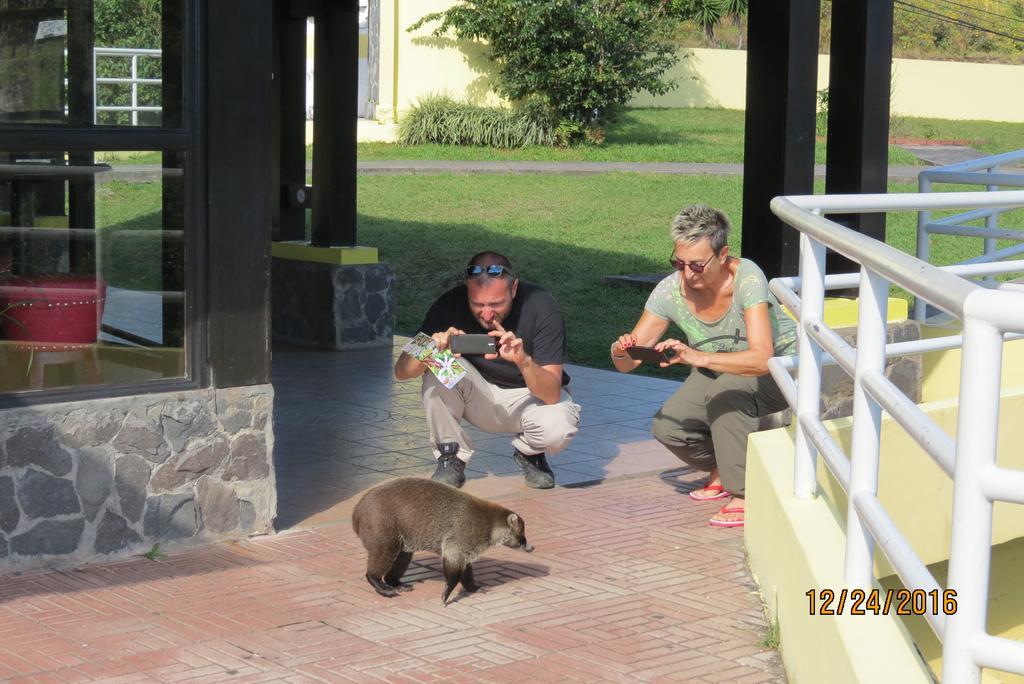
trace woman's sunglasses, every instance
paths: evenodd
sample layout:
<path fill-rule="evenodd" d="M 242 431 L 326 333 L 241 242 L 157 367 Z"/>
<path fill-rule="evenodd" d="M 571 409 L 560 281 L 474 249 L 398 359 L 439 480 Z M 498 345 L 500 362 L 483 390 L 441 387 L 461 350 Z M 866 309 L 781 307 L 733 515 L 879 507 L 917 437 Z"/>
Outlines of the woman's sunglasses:
<path fill-rule="evenodd" d="M 486 265 L 488 266 L 476 265 L 472 265 L 466 268 L 466 278 L 474 278 L 486 275 L 489 277 L 501 277 L 506 274 L 514 278 L 514 275 L 509 268 L 499 264 Z"/>
<path fill-rule="evenodd" d="M 693 262 L 688 262 L 676 259 L 674 256 L 670 256 L 669 262 L 673 268 L 679 271 L 683 271 L 685 268 L 689 268 L 692 273 L 697 274 L 703 273 L 709 263 L 714 259 L 715 255 L 714 254 L 703 263 Z"/>

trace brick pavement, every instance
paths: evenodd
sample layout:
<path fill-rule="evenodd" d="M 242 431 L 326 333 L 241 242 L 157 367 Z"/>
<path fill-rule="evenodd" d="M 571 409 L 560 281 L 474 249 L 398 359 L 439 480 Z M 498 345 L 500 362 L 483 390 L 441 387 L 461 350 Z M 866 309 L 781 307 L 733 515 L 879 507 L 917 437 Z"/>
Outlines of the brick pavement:
<path fill-rule="evenodd" d="M 14 682 L 220 682 L 449 681 L 496 682 L 607 681 L 785 682 L 777 653 L 760 647 L 765 626 L 758 598 L 744 562 L 741 531 L 712 528 L 706 523 L 716 504 L 694 502 L 684 495 L 700 481 L 699 475 L 681 467 L 648 437 L 650 408 L 673 389 L 667 381 L 573 368 L 577 398 L 584 406 L 584 428 L 570 450 L 551 459 L 561 486 L 549 491 L 528 490 L 508 463 L 507 440 L 495 440 L 473 460 L 467 489 L 503 503 L 523 515 L 535 553 L 492 548 L 474 566 L 485 593 L 457 593 L 447 608 L 439 602 L 443 581 L 438 557 L 417 553 L 406 577 L 416 588 L 392 600 L 378 596 L 364 580 L 365 554 L 347 519 L 364 488 L 395 475 L 428 473 L 431 465 L 423 462 L 422 418 L 411 387 L 389 382 L 390 351 L 329 355 L 275 349 L 277 461 L 282 517 L 290 529 L 273 536 L 171 552 L 157 560 L 137 558 L 73 568 L 42 570 L 4 576 L 0 585 L 0 680 Z"/>

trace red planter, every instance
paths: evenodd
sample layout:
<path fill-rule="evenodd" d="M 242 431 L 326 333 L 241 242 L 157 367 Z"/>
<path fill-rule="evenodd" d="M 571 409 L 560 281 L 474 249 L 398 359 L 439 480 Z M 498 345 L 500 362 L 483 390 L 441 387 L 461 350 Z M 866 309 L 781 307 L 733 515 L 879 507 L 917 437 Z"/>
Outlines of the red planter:
<path fill-rule="evenodd" d="M 102 317 L 106 294 L 106 282 L 100 277 L 60 274 L 13 278 L 0 283 L 0 310 L 5 340 L 65 344 L 88 344 L 96 342 L 99 324 Z"/>

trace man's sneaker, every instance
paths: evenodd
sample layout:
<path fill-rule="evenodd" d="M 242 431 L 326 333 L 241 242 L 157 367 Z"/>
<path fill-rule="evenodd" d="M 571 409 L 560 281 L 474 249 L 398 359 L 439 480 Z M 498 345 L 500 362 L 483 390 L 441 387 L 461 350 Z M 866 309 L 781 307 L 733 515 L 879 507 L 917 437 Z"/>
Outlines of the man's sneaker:
<path fill-rule="evenodd" d="M 554 488 L 555 480 L 553 472 L 546 460 L 545 454 L 529 455 L 522 454 L 518 449 L 514 449 L 513 459 L 522 469 L 527 486 L 534 488 L 543 489 Z"/>
<path fill-rule="evenodd" d="M 459 488 L 465 483 L 464 469 L 466 464 L 457 456 L 458 444 L 446 443 L 438 446 L 441 453 L 437 460 L 437 468 L 430 479 Z"/>

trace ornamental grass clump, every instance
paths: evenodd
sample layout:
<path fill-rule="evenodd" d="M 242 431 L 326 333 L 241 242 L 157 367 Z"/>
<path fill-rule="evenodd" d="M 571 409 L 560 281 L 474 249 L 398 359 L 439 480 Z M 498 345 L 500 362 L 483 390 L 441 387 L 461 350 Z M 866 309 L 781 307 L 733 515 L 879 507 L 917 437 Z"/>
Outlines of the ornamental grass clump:
<path fill-rule="evenodd" d="M 426 14 L 407 29 L 416 32 L 431 23 L 431 35 L 475 43 L 495 68 L 494 91 L 509 102 L 539 101 L 563 129 L 556 142 L 563 144 L 600 141 L 606 123 L 641 90 L 659 96 L 677 85 L 664 74 L 679 61 L 673 35 L 681 20 L 693 12 L 690 0 L 458 0 L 446 10 Z"/>
<path fill-rule="evenodd" d="M 400 121 L 398 135 L 399 142 L 406 145 L 426 144 L 431 143 L 453 145 L 475 145 L 509 149 L 535 145 L 552 145 L 556 142 L 555 126 L 543 106 L 537 103 L 527 103 L 517 108 L 485 107 L 456 101 L 448 96 L 432 95 L 420 99 L 417 103 Z"/>

